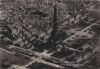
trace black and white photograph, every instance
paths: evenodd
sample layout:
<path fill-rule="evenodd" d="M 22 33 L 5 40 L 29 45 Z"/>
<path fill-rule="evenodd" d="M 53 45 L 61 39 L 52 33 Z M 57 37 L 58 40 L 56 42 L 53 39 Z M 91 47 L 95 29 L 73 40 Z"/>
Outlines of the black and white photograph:
<path fill-rule="evenodd" d="M 0 69 L 100 69 L 100 0 L 0 0 Z"/>

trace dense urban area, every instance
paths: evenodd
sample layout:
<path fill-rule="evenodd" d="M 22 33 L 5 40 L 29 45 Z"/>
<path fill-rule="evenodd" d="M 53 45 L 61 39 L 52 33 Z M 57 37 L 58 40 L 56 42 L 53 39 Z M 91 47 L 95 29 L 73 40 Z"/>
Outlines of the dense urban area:
<path fill-rule="evenodd" d="M 100 69 L 100 42 L 100 1 L 98 0 L 0 0 L 0 69 Z"/>

